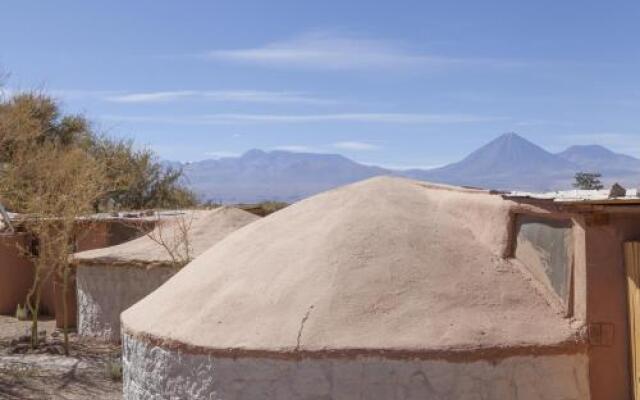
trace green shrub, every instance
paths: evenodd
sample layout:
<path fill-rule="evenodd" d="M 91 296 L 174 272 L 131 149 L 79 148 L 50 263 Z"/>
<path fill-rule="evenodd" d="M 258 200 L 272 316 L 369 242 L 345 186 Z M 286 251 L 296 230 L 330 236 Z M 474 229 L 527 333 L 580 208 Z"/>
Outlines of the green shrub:
<path fill-rule="evenodd" d="M 105 366 L 105 370 L 107 377 L 113 381 L 122 381 L 123 369 L 121 360 L 117 359 L 118 360 L 111 360 L 107 362 Z"/>
<path fill-rule="evenodd" d="M 16 309 L 15 316 L 17 320 L 23 321 L 28 320 L 28 310 L 26 306 L 22 307 L 22 305 L 18 304 Z"/>

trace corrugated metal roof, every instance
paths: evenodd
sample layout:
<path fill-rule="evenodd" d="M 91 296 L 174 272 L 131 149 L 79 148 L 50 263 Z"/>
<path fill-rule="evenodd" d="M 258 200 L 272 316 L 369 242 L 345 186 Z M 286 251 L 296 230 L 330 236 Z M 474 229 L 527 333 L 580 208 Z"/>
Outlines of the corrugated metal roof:
<path fill-rule="evenodd" d="M 148 211 L 131 211 L 107 213 L 98 213 L 77 217 L 76 220 L 99 221 L 122 220 L 154 220 L 174 217 L 192 211 L 190 210 L 167 210 L 155 211 L 152 210 Z M 9 212 L 8 214 L 11 221 L 17 222 L 29 220 L 36 217 L 36 215 L 15 213 Z"/>
<path fill-rule="evenodd" d="M 503 197 L 511 199 L 530 199 L 547 200 L 562 203 L 576 203 L 599 204 L 640 204 L 640 197 L 637 189 L 626 189 L 624 196 L 612 196 L 610 188 L 605 190 L 572 190 L 545 192 L 541 193 L 520 191 L 514 191 L 503 194 Z"/>

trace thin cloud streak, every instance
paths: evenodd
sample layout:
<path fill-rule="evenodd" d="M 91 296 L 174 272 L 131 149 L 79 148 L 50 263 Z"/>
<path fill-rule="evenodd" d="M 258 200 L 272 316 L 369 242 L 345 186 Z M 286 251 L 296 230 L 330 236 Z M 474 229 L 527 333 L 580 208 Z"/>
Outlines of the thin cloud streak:
<path fill-rule="evenodd" d="M 247 103 L 280 104 L 332 105 L 343 103 L 334 99 L 316 97 L 303 92 L 283 91 L 239 90 L 186 90 L 164 91 L 135 92 L 120 90 L 91 90 L 69 89 L 50 89 L 47 93 L 57 98 L 69 100 L 94 100 L 125 104 L 149 104 L 166 103 L 191 100 L 222 102 Z M 0 95 L 9 98 L 22 91 L 9 88 L 0 88 Z"/>
<path fill-rule="evenodd" d="M 203 54 L 204 59 L 272 66 L 317 69 L 340 70 L 425 68 L 437 69 L 460 66 L 470 66 L 500 68 L 526 65 L 519 61 L 484 58 L 463 58 L 428 54 L 412 51 L 398 43 L 394 42 L 337 35 L 330 32 L 312 32 L 289 40 L 274 42 L 258 47 L 241 49 L 215 50 Z"/>
<path fill-rule="evenodd" d="M 332 146 L 336 148 L 345 150 L 362 151 L 368 151 L 379 150 L 380 146 L 364 142 L 352 141 L 343 141 L 341 142 L 335 142 Z"/>
<path fill-rule="evenodd" d="M 221 114 L 199 115 L 179 117 L 106 115 L 102 115 L 102 119 L 111 121 L 141 123 L 151 123 L 185 125 L 205 125 L 270 123 L 275 124 L 310 123 L 345 122 L 366 123 L 411 124 L 453 124 L 480 123 L 502 121 L 509 119 L 504 117 L 486 116 L 470 114 L 430 114 L 408 113 L 335 113 L 331 114 Z"/>
<path fill-rule="evenodd" d="M 304 153 L 316 153 L 321 152 L 317 149 L 313 147 L 305 145 L 278 145 L 280 146 L 275 146 L 270 149 L 272 150 L 285 151 L 289 152 Z"/>
<path fill-rule="evenodd" d="M 203 100 L 223 102 L 266 103 L 287 103 L 310 104 L 336 104 L 335 100 L 316 98 L 303 93 L 291 92 L 262 91 L 248 90 L 210 91 L 181 90 L 179 91 L 163 91 L 131 93 L 124 93 L 105 97 L 105 100 L 117 103 L 160 103 L 173 102 L 183 100 Z"/>

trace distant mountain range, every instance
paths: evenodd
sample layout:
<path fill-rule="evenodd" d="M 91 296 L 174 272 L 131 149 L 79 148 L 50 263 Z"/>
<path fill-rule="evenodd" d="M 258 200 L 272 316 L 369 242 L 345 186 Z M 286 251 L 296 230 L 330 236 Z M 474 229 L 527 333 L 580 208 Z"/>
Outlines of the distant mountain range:
<path fill-rule="evenodd" d="M 291 202 L 334 187 L 372 177 L 392 173 L 382 168 L 362 165 L 340 155 L 330 154 L 299 153 L 283 151 L 272 151 L 251 150 L 240 156 L 208 160 L 182 165 L 189 186 L 202 198 L 225 203 L 250 203 L 268 200 L 274 200 Z"/>
<path fill-rule="evenodd" d="M 559 153 L 552 153 L 514 133 L 508 133 L 497 138 L 473 152 L 462 160 L 439 168 L 427 170 L 414 169 L 406 170 L 393 170 L 360 164 L 340 155 L 251 150 L 239 157 L 229 157 L 182 164 L 173 162 L 168 164 L 183 167 L 187 184 L 203 199 L 227 203 L 248 203 L 270 200 L 291 202 L 334 187 L 379 175 L 397 175 L 428 181 L 496 189 L 540 191 L 570 188 L 575 173 L 581 171 L 596 171 L 603 174 L 603 182 L 610 184 L 615 181 L 634 188 L 640 181 L 640 159 L 617 153 L 599 145 L 572 146 Z"/>

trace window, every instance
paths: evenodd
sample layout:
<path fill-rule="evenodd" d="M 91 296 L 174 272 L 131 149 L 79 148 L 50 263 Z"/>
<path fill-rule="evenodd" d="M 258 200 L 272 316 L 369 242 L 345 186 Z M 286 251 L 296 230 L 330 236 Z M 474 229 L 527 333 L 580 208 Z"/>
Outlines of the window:
<path fill-rule="evenodd" d="M 516 232 L 515 257 L 526 265 L 532 274 L 558 296 L 564 305 L 568 305 L 569 300 L 573 259 L 572 222 L 568 220 L 558 220 L 522 214 L 516 216 Z"/>

